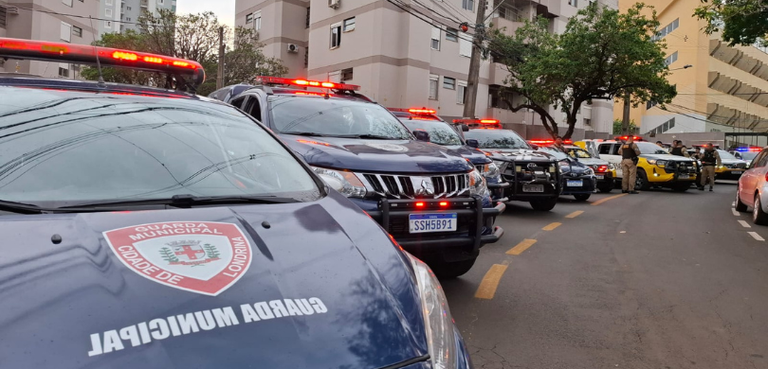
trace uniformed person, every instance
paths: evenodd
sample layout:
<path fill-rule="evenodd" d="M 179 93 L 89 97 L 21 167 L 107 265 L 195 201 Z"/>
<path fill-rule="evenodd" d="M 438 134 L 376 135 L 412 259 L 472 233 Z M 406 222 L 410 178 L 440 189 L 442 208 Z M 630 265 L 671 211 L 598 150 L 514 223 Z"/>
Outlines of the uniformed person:
<path fill-rule="evenodd" d="M 622 192 L 625 193 L 635 194 L 639 193 L 635 190 L 637 167 L 637 161 L 641 151 L 633 141 L 633 136 L 629 136 L 625 143 L 621 146 L 620 151 L 622 158 L 621 166 L 622 170 Z"/>
<path fill-rule="evenodd" d="M 663 148 L 664 146 L 662 141 L 656 141 L 656 145 Z"/>
<path fill-rule="evenodd" d="M 699 148 L 697 145 L 694 149 L 696 150 L 692 156 L 692 158 L 699 160 L 700 160 L 702 155 L 700 146 Z"/>
<path fill-rule="evenodd" d="M 705 147 L 705 151 L 701 154 L 702 172 L 699 190 L 702 191 L 709 180 L 709 191 L 713 191 L 713 187 L 715 182 L 715 167 L 721 165 L 721 159 L 717 151 L 714 147 L 712 143 L 708 143 Z"/>
<path fill-rule="evenodd" d="M 561 136 L 557 136 L 553 145 L 553 148 L 557 149 L 563 152 L 566 152 L 566 150 L 564 146 L 562 137 Z"/>
<path fill-rule="evenodd" d="M 675 140 L 673 146 L 670 151 L 670 154 L 673 155 L 680 156 L 689 157 L 687 150 L 680 140 Z"/>

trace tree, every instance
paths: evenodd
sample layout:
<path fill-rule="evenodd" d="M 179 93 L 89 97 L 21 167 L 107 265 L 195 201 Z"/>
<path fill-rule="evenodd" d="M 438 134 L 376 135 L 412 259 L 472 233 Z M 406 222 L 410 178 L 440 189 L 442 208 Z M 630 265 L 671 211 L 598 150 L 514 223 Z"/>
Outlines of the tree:
<path fill-rule="evenodd" d="M 634 106 L 651 101 L 662 106 L 676 96 L 676 91 L 666 80 L 669 70 L 665 62 L 664 43 L 651 40 L 659 24 L 654 11 L 650 19 L 642 14 L 646 5 L 639 3 L 628 9 L 625 14 L 593 3 L 570 19 L 563 34 L 559 35 L 548 32 L 548 21 L 542 17 L 533 22 L 528 21 L 511 36 L 505 35 L 502 30 L 495 30 L 488 44 L 495 61 L 503 63 L 510 74 L 505 83 L 510 91 L 523 97 L 525 101 L 519 104 L 507 101 L 513 111 L 530 109 L 539 114 L 546 129 L 554 137 L 560 135 L 558 123 L 549 111 L 550 105 L 564 113 L 567 130 L 561 137 L 568 138 L 572 136 L 581 105 L 599 99 L 610 100 L 630 94 Z"/>
<path fill-rule="evenodd" d="M 757 42 L 765 44 L 764 40 L 768 34 L 768 3 L 762 0 L 701 0 L 704 4 L 694 10 L 694 14 L 697 18 L 706 21 L 707 25 L 704 30 L 707 35 L 722 31 L 722 39 L 732 45 L 751 45 Z"/>
<path fill-rule="evenodd" d="M 618 119 L 613 121 L 613 134 L 615 135 L 619 135 L 623 134 L 623 121 Z M 638 132 L 640 128 L 636 125 L 634 120 L 629 121 L 629 132 L 630 134 L 634 134 Z"/>

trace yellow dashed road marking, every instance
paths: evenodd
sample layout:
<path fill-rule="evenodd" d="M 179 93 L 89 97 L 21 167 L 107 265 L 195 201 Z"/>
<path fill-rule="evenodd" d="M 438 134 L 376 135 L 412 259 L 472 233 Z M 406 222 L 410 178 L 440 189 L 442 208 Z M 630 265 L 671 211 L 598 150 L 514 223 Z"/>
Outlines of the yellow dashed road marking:
<path fill-rule="evenodd" d="M 519 255 L 530 247 L 538 241 L 534 239 L 525 239 L 519 243 L 514 247 L 507 251 L 506 254 L 511 255 Z"/>
<path fill-rule="evenodd" d="M 618 194 L 620 195 L 616 195 L 601 199 L 592 203 L 591 206 L 596 206 L 608 201 L 628 195 L 626 194 Z"/>
<path fill-rule="evenodd" d="M 558 222 L 554 222 L 542 228 L 542 230 L 547 231 L 551 231 L 563 224 Z"/>
<path fill-rule="evenodd" d="M 576 211 L 566 216 L 565 218 L 572 219 L 584 213 L 584 211 Z"/>
<path fill-rule="evenodd" d="M 499 283 L 508 266 L 508 261 L 505 261 L 504 264 L 494 264 L 485 275 L 478 288 L 475 295 L 475 298 L 482 299 L 492 299 L 494 296 Z"/>

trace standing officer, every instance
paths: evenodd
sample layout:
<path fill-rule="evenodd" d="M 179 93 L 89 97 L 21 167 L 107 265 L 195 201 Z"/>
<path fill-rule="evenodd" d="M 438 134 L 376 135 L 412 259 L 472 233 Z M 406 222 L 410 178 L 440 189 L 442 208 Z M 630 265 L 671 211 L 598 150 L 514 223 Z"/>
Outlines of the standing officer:
<path fill-rule="evenodd" d="M 682 145 L 682 141 L 678 140 L 675 140 L 671 149 L 670 152 L 671 155 L 689 157 L 689 155 L 686 150 L 685 146 Z"/>
<path fill-rule="evenodd" d="M 715 182 L 715 167 L 721 165 L 721 159 L 717 151 L 714 147 L 712 143 L 708 143 L 705 147 L 705 151 L 701 154 L 702 172 L 699 190 L 703 191 L 708 179 L 710 184 L 709 191 L 713 191 L 713 187 Z"/>
<path fill-rule="evenodd" d="M 563 140 L 561 136 L 557 136 L 555 140 L 555 142 L 553 146 L 554 148 L 559 150 L 563 152 L 566 152 L 563 142 Z"/>
<path fill-rule="evenodd" d="M 633 141 L 633 136 L 629 136 L 625 143 L 621 147 L 620 152 L 622 156 L 622 160 L 621 164 L 622 170 L 622 192 L 625 193 L 635 194 L 639 193 L 635 189 L 636 180 L 637 162 L 640 152 L 639 148 L 637 146 Z"/>

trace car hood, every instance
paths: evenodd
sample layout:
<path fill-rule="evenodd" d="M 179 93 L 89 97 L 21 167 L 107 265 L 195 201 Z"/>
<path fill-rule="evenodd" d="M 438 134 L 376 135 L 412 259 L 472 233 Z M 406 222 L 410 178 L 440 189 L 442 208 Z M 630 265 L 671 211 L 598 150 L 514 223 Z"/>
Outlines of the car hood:
<path fill-rule="evenodd" d="M 253 368 L 379 368 L 428 354 L 420 304 L 409 263 L 371 219 L 340 195 L 334 194 L 322 200 L 308 203 L 81 214 L 27 215 L 3 215 L 0 230 L 4 240 L 0 247 L 3 257 L 0 263 L 0 354 L 5 368 Z M 190 284 L 171 286 L 156 279 L 161 271 L 176 273 L 208 273 L 222 261 L 239 267 L 225 267 L 222 273 L 239 274 L 238 280 L 216 295 L 194 292 L 227 281 L 218 274 L 207 282 Z M 191 251 L 201 259 L 217 259 L 208 263 L 181 265 L 192 261 L 184 247 L 160 259 L 151 255 L 169 247 L 191 244 L 201 240 L 206 253 Z M 238 227 L 240 240 L 250 245 L 250 266 L 246 266 L 242 243 L 229 247 Z M 182 234 L 150 239 L 149 232 L 161 232 L 167 224 L 171 233 Z M 159 270 L 146 269 L 140 258 L 158 261 Z M 59 245 L 50 241 L 55 233 L 62 237 Z M 212 234 L 191 234 L 202 229 L 212 230 Z M 143 251 L 140 256 L 128 254 L 132 248 Z M 143 235 L 144 239 L 131 244 L 132 240 Z M 211 244 L 218 254 L 210 256 Z"/>
<path fill-rule="evenodd" d="M 608 165 L 610 163 L 602 159 L 596 158 L 579 158 L 577 162 L 590 166 Z"/>
<path fill-rule="evenodd" d="M 589 167 L 585 164 L 577 161 L 570 160 L 568 161 L 560 161 L 560 167 L 564 173 L 568 173 L 576 175 L 583 175 L 585 170 Z"/>
<path fill-rule="evenodd" d="M 526 149 L 481 149 L 492 154 L 494 160 L 515 161 L 534 161 L 532 162 L 541 161 L 553 162 L 557 160 L 553 156 L 543 152 Z"/>
<path fill-rule="evenodd" d="M 491 163 L 493 161 L 482 151 L 469 146 L 455 145 L 451 145 L 449 146 L 443 146 L 447 151 L 453 154 L 461 156 L 469 160 L 474 165 L 479 165 Z"/>
<path fill-rule="evenodd" d="M 737 159 L 723 159 L 721 160 L 722 164 L 746 164 L 747 162 L 743 160 Z"/>
<path fill-rule="evenodd" d="M 693 161 L 693 159 L 682 156 L 677 155 L 665 154 L 642 154 L 641 157 L 643 157 L 647 159 L 664 160 L 673 161 Z"/>
<path fill-rule="evenodd" d="M 321 167 L 366 172 L 419 173 L 431 172 L 436 173 L 468 172 L 474 168 L 462 156 L 438 145 L 419 141 L 399 140 L 384 140 L 317 137 L 307 137 L 292 135 L 281 135 L 282 139 L 311 165 Z"/>

